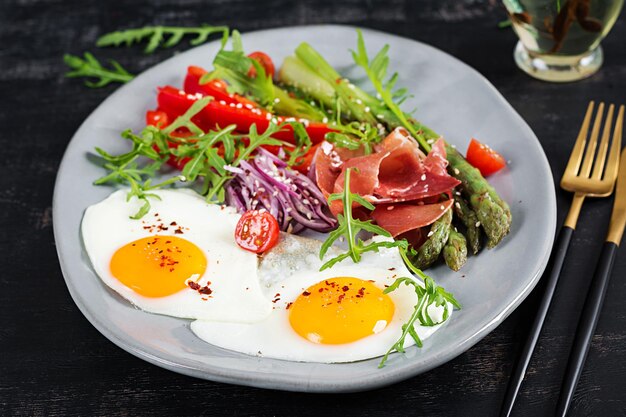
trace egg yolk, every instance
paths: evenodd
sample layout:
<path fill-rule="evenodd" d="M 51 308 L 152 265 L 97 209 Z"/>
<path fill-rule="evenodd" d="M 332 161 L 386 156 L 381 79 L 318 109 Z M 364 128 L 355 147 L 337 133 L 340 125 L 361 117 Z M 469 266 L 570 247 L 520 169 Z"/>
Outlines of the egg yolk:
<path fill-rule="evenodd" d="M 187 240 L 173 236 L 165 236 L 157 235 L 136 240 L 125 245 L 117 250 L 111 259 L 110 266 L 111 273 L 126 286 L 145 297 L 165 297 L 186 288 L 186 280 L 196 274 L 203 275 L 206 269 L 207 261 L 202 251 L 194 244 Z"/>
<path fill-rule="evenodd" d="M 300 295 L 290 307 L 289 319 L 292 327 L 299 335 L 314 343 L 327 344 L 339 344 L 353 342 L 383 330 L 392 319 L 395 307 L 391 298 L 371 282 L 351 277 L 337 277 L 320 282 L 310 287 Z"/>

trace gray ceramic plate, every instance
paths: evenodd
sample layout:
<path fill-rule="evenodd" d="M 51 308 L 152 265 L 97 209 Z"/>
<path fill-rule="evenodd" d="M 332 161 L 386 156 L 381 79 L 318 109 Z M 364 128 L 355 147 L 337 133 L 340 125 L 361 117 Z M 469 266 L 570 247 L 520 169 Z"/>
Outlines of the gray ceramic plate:
<path fill-rule="evenodd" d="M 405 107 L 417 107 L 419 118 L 464 150 L 470 137 L 480 138 L 502 152 L 511 162 L 506 169 L 489 179 L 511 206 L 514 220 L 511 233 L 500 246 L 470 259 L 461 273 L 454 273 L 442 266 L 428 271 L 438 282 L 454 293 L 463 305 L 448 324 L 427 341 L 422 349 L 411 347 L 405 355 L 395 354 L 383 369 L 378 369 L 379 359 L 343 364 L 298 363 L 246 356 L 211 346 L 196 338 L 189 329 L 189 321 L 150 314 L 137 310 L 103 285 L 91 269 L 82 248 L 79 227 L 85 208 L 105 198 L 113 189 L 90 184 L 104 172 L 88 161 L 87 154 L 97 146 L 112 151 L 124 151 L 127 145 L 118 135 L 125 128 L 141 129 L 145 111 L 155 107 L 156 87 L 168 84 L 181 85 L 187 66 L 193 64 L 208 67 L 219 45 L 215 42 L 198 47 L 161 63 L 117 90 L 90 115 L 71 140 L 59 170 L 54 196 L 54 230 L 61 267 L 70 293 L 81 311 L 100 332 L 121 348 L 149 362 L 176 372 L 216 381 L 287 390 L 315 392 L 339 392 L 366 390 L 386 385 L 411 377 L 440 365 L 470 348 L 506 318 L 522 301 L 536 284 L 547 262 L 554 236 L 556 208 L 553 180 L 546 158 L 537 139 L 529 127 L 488 81 L 468 66 L 441 51 L 415 41 L 365 29 L 364 34 L 367 46 L 372 52 L 389 43 L 392 70 L 400 72 L 399 84 L 407 87 L 416 95 Z M 336 26 L 310 26 L 277 29 L 244 34 L 243 39 L 247 51 L 263 50 L 279 63 L 302 41 L 309 42 L 336 67 L 349 76 L 362 77 L 352 66 L 348 50 L 356 45 L 355 28 Z"/>

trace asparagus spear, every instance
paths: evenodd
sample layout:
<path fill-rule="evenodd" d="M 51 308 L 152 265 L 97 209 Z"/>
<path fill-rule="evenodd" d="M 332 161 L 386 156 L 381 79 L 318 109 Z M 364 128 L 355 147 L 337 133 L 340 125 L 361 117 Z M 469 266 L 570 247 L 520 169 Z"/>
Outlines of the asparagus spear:
<path fill-rule="evenodd" d="M 446 263 L 452 270 L 457 271 L 463 266 L 467 259 L 467 242 L 464 236 L 453 228 L 451 228 L 448 240 L 443 249 L 443 256 Z"/>
<path fill-rule="evenodd" d="M 462 193 L 468 200 L 487 236 L 487 248 L 493 248 L 509 233 L 511 222 L 511 213 L 507 203 L 503 201 L 492 186 L 483 178 L 478 169 L 470 165 L 456 149 L 446 144 L 447 159 L 450 163 L 450 173 L 463 183 Z"/>
<path fill-rule="evenodd" d="M 465 225 L 466 229 L 465 233 L 467 240 L 467 244 L 474 255 L 477 254 L 480 249 L 480 244 L 481 232 L 479 220 L 476 214 L 468 205 L 465 199 L 459 195 L 455 196 L 454 213 L 461 221 Z"/>
<path fill-rule="evenodd" d="M 274 86 L 274 98 L 275 96 L 273 107 L 275 112 L 280 115 L 290 116 L 300 118 L 305 118 L 312 121 L 322 121 L 326 116 L 322 110 L 302 100 L 292 97 L 284 90 L 277 86 Z"/>
<path fill-rule="evenodd" d="M 431 230 L 429 233 L 429 237 L 417 251 L 411 260 L 416 267 L 421 269 L 425 269 L 437 260 L 444 246 L 448 240 L 451 228 L 452 210 L 447 210 L 445 214 L 431 225 Z"/>
<path fill-rule="evenodd" d="M 295 50 L 296 56 L 305 64 L 312 69 L 328 84 L 332 86 L 338 97 L 342 100 L 342 104 L 350 113 L 352 117 L 356 120 L 376 125 L 377 121 L 371 113 L 363 104 L 362 99 L 357 98 L 354 92 L 354 86 L 348 80 L 344 78 L 316 51 L 307 43 L 302 43 Z"/>

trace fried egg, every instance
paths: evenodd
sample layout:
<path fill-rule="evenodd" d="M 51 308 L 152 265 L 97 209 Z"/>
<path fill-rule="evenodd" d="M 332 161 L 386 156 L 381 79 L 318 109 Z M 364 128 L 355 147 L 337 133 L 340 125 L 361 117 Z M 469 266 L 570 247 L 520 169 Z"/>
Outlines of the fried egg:
<path fill-rule="evenodd" d="M 412 277 L 396 248 L 381 248 L 378 253 L 366 252 L 358 265 L 348 258 L 323 271 L 319 271 L 322 264 L 318 257 L 321 241 L 281 233 L 280 244 L 262 258 L 259 268 L 259 279 L 264 295 L 273 303 L 273 310 L 265 319 L 255 323 L 220 323 L 202 320 L 193 321 L 190 328 L 199 337 L 210 344 L 246 354 L 294 361 L 331 363 L 357 361 L 383 355 L 401 336 L 402 326 L 411 317 L 417 300 L 413 286 L 402 285 L 388 295 L 382 292 L 399 277 Z M 421 339 L 426 339 L 442 325 L 430 327 L 416 325 L 415 330 Z M 430 306 L 428 312 L 435 321 L 442 321 L 444 307 Z M 325 260 L 337 255 L 338 251 L 332 247 Z M 404 347 L 415 344 L 411 337 L 406 337 Z"/>
<path fill-rule="evenodd" d="M 155 198 L 150 197 L 151 209 L 141 220 L 130 219 L 144 203 L 135 198 L 126 202 L 127 190 L 116 191 L 106 199 L 87 208 L 80 228 L 86 252 L 96 273 L 106 285 L 139 308 L 148 312 L 184 318 L 243 323 L 258 321 L 269 315 L 274 305 L 264 294 L 258 278 L 257 256 L 238 247 L 233 238 L 236 224 L 240 216 L 234 209 L 208 203 L 194 191 L 172 189 L 153 191 Z"/>

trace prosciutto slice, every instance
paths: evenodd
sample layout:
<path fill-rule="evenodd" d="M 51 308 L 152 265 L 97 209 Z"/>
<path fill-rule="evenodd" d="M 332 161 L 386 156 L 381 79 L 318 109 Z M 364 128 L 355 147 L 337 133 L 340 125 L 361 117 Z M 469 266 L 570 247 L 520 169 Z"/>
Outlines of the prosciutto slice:
<path fill-rule="evenodd" d="M 447 163 L 444 143 L 442 138 L 433 144 L 431 152 L 426 155 L 420 150 L 416 142 L 405 129 L 397 128 L 375 147 L 376 152 L 368 155 L 335 147 L 327 142 L 322 144 L 314 157 L 315 175 L 317 183 L 325 196 L 343 191 L 345 171 L 349 168 L 355 168 L 351 173 L 351 191 L 360 195 L 378 207 L 372 214 L 364 211 L 363 215 L 369 215 L 384 228 L 395 236 L 430 224 L 439 218 L 450 207 L 452 200 L 447 200 L 442 203 L 437 202 L 438 196 L 451 192 L 460 182 L 446 172 Z M 343 208 L 340 201 L 333 201 L 330 207 L 334 216 L 342 212 Z"/>
<path fill-rule="evenodd" d="M 431 204 L 400 204 L 396 205 L 388 204 L 383 204 L 377 205 L 371 216 L 376 222 L 380 226 L 386 230 L 394 237 L 412 230 L 420 228 L 429 225 L 441 217 L 453 204 L 453 200 L 448 200 L 443 202 Z"/>

